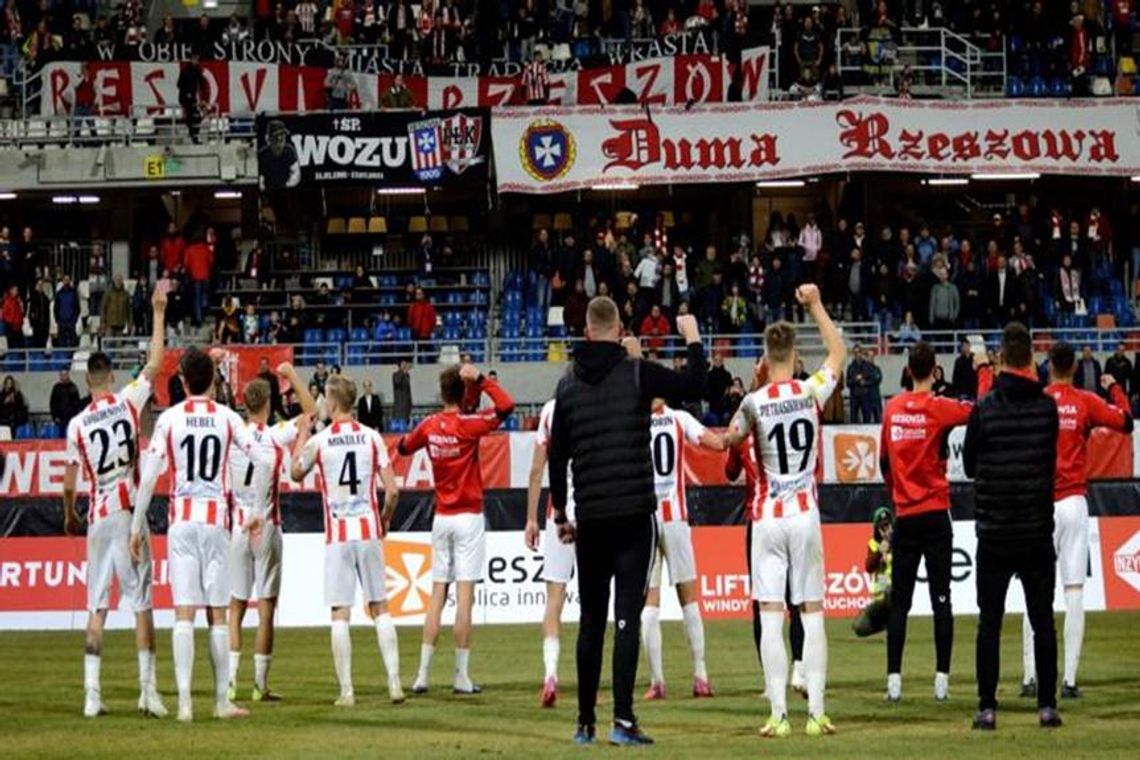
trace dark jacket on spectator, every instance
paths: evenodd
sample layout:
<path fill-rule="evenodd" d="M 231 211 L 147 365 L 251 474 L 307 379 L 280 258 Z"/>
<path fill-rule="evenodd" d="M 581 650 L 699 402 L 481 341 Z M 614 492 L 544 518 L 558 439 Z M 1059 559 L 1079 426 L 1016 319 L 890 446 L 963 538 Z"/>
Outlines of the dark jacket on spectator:
<path fill-rule="evenodd" d="M 973 365 L 973 355 L 960 355 L 955 360 L 952 376 L 953 393 L 960 398 L 974 399 L 977 394 L 977 375 Z"/>
<path fill-rule="evenodd" d="M 1012 270 L 1007 268 L 1005 274 L 1004 288 L 1000 281 L 998 272 L 992 272 L 987 276 L 984 300 L 986 312 L 995 323 L 1002 326 L 1019 315 L 1019 305 L 1020 291 L 1017 285 L 1017 279 Z M 1000 298 L 999 291 L 1005 296 Z"/>
<path fill-rule="evenodd" d="M 1054 528 L 1053 504 L 1058 414 L 1056 404 L 1036 380 L 1006 371 L 997 377 L 992 391 L 977 402 L 970 415 L 963 447 L 963 463 L 966 474 L 975 480 L 976 531 L 979 540 L 994 544 L 1015 545 L 1030 542 L 1051 542 Z"/>
<path fill-rule="evenodd" d="M 1114 354 L 1106 360 L 1103 370 L 1113 376 L 1126 394 L 1129 392 L 1131 378 L 1133 371 L 1133 365 L 1126 355 L 1122 355 L 1118 356 Z"/>
<path fill-rule="evenodd" d="M 368 395 L 362 395 L 358 403 L 357 414 L 357 418 L 360 423 L 379 432 L 383 429 L 383 414 L 381 397 L 375 393 Z"/>
<path fill-rule="evenodd" d="M 52 388 L 49 405 L 53 421 L 65 432 L 70 421 L 80 410 L 80 396 L 78 388 L 74 382 L 70 380 L 66 383 L 58 381 Z"/>
<path fill-rule="evenodd" d="M 78 293 L 74 285 L 68 285 L 59 289 L 56 294 L 54 306 L 56 321 L 58 325 L 74 328 L 80 318 L 80 307 Z"/>
<path fill-rule="evenodd" d="M 392 374 L 393 394 L 393 418 L 406 421 L 410 419 L 412 410 L 412 401 L 410 377 L 410 373 L 397 371 Z"/>

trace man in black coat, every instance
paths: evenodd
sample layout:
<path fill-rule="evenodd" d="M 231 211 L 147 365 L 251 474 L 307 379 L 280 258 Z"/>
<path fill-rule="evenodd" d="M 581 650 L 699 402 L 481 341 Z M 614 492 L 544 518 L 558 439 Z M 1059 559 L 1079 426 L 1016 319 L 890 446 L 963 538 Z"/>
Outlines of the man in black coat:
<path fill-rule="evenodd" d="M 1027 610 L 1034 634 L 1038 681 L 1037 694 L 1039 723 L 1043 728 L 1062 725 L 1056 709 L 1057 645 L 1052 605 L 1054 596 L 1056 565 L 1054 542 L 1054 476 L 1059 423 L 1056 402 L 1044 392 L 1033 365 L 1032 340 L 1025 326 L 1014 321 L 1004 328 L 1001 349 L 1004 366 L 991 391 L 976 404 L 970 415 L 963 447 L 963 463 L 966 474 L 975 480 L 975 522 L 977 537 L 976 578 L 979 613 L 976 656 L 979 709 L 973 724 L 976 730 L 995 730 L 1001 629 L 1009 583 L 1015 574 L 1021 579 Z"/>
<path fill-rule="evenodd" d="M 968 340 L 962 340 L 960 353 L 955 362 L 952 374 L 952 380 L 953 394 L 958 398 L 974 399 L 977 394 L 977 373 L 974 367 L 974 359 L 971 346 Z"/>
<path fill-rule="evenodd" d="M 357 413 L 357 420 L 362 424 L 377 431 L 383 431 L 383 421 L 382 399 L 373 389 L 373 383 L 369 378 L 362 381 L 362 393 L 358 402 Z"/>
<path fill-rule="evenodd" d="M 52 388 L 49 405 L 52 419 L 62 432 L 66 433 L 70 420 L 83 408 L 80 404 L 80 394 L 77 385 L 71 380 L 69 370 L 60 370 L 59 380 Z"/>
<path fill-rule="evenodd" d="M 639 730 L 633 710 L 633 691 L 638 663 L 640 621 L 656 539 L 654 469 L 650 452 L 651 401 L 661 397 L 671 404 L 700 400 L 705 394 L 707 366 L 696 320 L 691 314 L 677 317 L 677 327 L 687 347 L 686 371 L 677 373 L 656 363 L 630 358 L 620 342 L 621 324 L 617 307 L 607 296 L 592 299 L 587 310 L 587 341 L 575 348 L 573 365 L 558 384 L 549 450 L 549 474 L 555 519 L 562 541 L 575 543 L 581 610 L 577 650 L 579 715 L 575 741 L 581 745 L 595 742 L 596 707 L 612 582 L 616 628 L 613 659 L 614 723 L 609 738 L 613 744 L 636 745 L 653 743 Z M 567 521 L 567 474 L 572 460 L 576 525 Z"/>
<path fill-rule="evenodd" d="M 987 276 L 984 297 L 984 305 L 991 324 L 995 327 L 1000 327 L 1018 316 L 1020 304 L 1020 289 L 1017 285 L 1017 278 L 1015 274 L 1008 266 L 1005 256 L 999 256 L 997 268 Z"/>

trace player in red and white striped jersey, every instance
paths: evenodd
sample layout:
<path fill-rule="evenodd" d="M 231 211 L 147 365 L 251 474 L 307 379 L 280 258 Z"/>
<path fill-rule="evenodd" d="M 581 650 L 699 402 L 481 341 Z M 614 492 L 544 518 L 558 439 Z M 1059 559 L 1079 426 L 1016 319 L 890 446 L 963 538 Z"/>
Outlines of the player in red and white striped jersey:
<path fill-rule="evenodd" d="M 684 475 L 686 443 L 720 451 L 724 449 L 722 437 L 709 431 L 688 412 L 669 408 L 662 399 L 654 399 L 651 420 L 651 456 L 654 472 L 657 507 L 657 544 L 648 593 L 641 617 L 641 635 L 650 667 L 651 684 L 645 696 L 647 700 L 666 698 L 663 666 L 661 626 L 659 613 L 663 562 L 668 565 L 670 578 L 675 587 L 682 610 L 685 631 L 690 647 L 694 667 L 693 697 L 712 697 L 713 693 L 708 678 L 704 654 L 704 632 L 695 583 L 697 575 L 686 506 Z"/>
<path fill-rule="evenodd" d="M 782 636 L 785 589 L 790 576 L 792 604 L 800 605 L 804 632 L 804 667 L 808 696 L 807 734 L 817 736 L 836 731 L 824 710 L 827 652 L 823 615 L 824 581 L 822 536 L 816 492 L 821 409 L 837 385 L 846 353 L 842 337 L 823 307 L 817 286 L 808 284 L 796 289 L 796 299 L 807 309 L 818 326 L 828 353 L 822 368 L 805 381 L 794 380 L 795 328 L 786 322 L 768 326 L 765 335 L 765 355 L 770 382 L 746 396 L 726 435 L 728 445 L 735 446 L 752 434 L 760 465 L 758 502 L 753 509 L 752 581 L 754 598 L 761 602 L 762 656 L 771 715 L 761 732 L 766 738 L 790 735 L 786 702 L 788 662 Z"/>
<path fill-rule="evenodd" d="M 242 646 L 242 623 L 250 598 L 258 599 L 258 629 L 255 644 L 253 701 L 276 701 L 280 697 L 268 690 L 267 681 L 272 658 L 275 614 L 281 581 L 282 539 L 279 500 L 279 482 L 285 470 L 285 459 L 299 435 L 299 429 L 316 411 L 316 403 L 291 364 L 283 362 L 276 372 L 289 383 L 299 402 L 302 414 L 294 419 L 268 425 L 271 409 L 269 383 L 261 376 L 249 382 L 242 393 L 248 416 L 247 428 L 260 447 L 273 459 L 274 465 L 269 475 L 270 489 L 267 495 L 254 491 L 255 464 L 239 449 L 234 451 L 230 462 L 233 487 L 233 511 L 230 559 L 229 672 L 228 698 L 235 701 Z M 259 514 L 264 515 L 264 524 L 254 541 L 244 527 Z M 268 497 L 268 504 L 257 503 L 262 496 Z"/>
<path fill-rule="evenodd" d="M 571 543 L 563 543 L 558 536 L 558 527 L 553 518 L 553 503 L 548 495 L 546 515 L 546 527 L 542 537 L 543 571 L 547 593 L 542 627 L 543 643 L 544 680 L 540 701 L 543 707 L 553 707 L 557 701 L 558 663 L 560 651 L 560 622 L 565 600 L 566 586 L 575 570 L 575 546 Z M 534 448 L 528 486 L 525 544 L 532 551 L 539 551 L 540 535 L 537 518 L 543 476 L 547 467 L 547 454 L 555 405 L 555 400 L 551 399 L 545 403 L 540 413 L 538 426 L 534 439 Z M 567 471 L 567 521 L 574 523 L 574 511 L 572 475 Z"/>
<path fill-rule="evenodd" d="M 477 694 L 482 689 L 471 681 L 468 670 L 475 586 L 483 577 L 485 553 L 483 486 L 479 458 L 480 439 L 496 429 L 514 410 L 514 400 L 493 378 L 483 376 L 474 364 L 446 368 L 440 375 L 440 395 L 445 408 L 421 422 L 412 432 L 400 439 L 397 450 L 405 457 L 426 446 L 431 462 L 436 494 L 432 531 L 432 564 L 433 590 L 425 620 L 419 668 L 412 688 L 415 693 L 427 692 L 431 661 L 438 638 L 449 584 L 456 583 L 456 614 L 454 628 L 456 655 L 453 694 Z M 475 414 L 461 414 L 466 385 L 473 385 L 491 397 L 494 405 Z"/>
<path fill-rule="evenodd" d="M 168 713 L 156 690 L 153 616 L 151 602 L 152 565 L 149 551 L 133 564 L 129 555 L 130 512 L 134 505 L 139 476 L 138 465 L 139 417 L 150 397 L 152 385 L 163 361 L 166 293 L 157 289 L 153 297 L 153 330 L 149 360 L 138 377 L 117 394 L 112 391 L 114 380 L 110 359 L 104 353 L 93 353 L 87 361 L 87 383 L 93 402 L 69 422 L 67 433 L 67 461 L 63 483 L 65 532 L 76 534 L 79 519 L 76 510 L 77 484 L 80 467 L 89 485 L 86 580 L 89 612 L 85 646 L 85 716 L 92 717 L 102 714 L 100 675 L 103 634 L 113 579 L 117 576 L 121 594 L 135 613 L 140 692 L 138 710 L 162 718 Z"/>
<path fill-rule="evenodd" d="M 1051 383 L 1044 389 L 1057 403 L 1059 423 L 1054 490 L 1054 542 L 1065 605 L 1064 638 L 1064 669 L 1061 690 L 1062 698 L 1078 698 L 1082 695 L 1076 679 L 1083 639 L 1085 621 L 1083 591 L 1089 559 L 1089 519 L 1086 495 L 1088 471 L 1088 439 L 1094 428 L 1101 427 L 1123 433 L 1132 433 L 1133 425 L 1127 397 L 1110 373 L 1103 373 L 1101 383 L 1108 394 L 1109 402 L 1092 392 L 1075 388 L 1073 382 L 1076 366 L 1075 350 L 1067 343 L 1057 343 L 1050 350 Z M 1036 696 L 1036 662 L 1032 627 L 1027 614 L 1022 619 L 1023 641 L 1023 696 Z"/>
<path fill-rule="evenodd" d="M 389 695 L 394 704 L 406 699 L 399 678 L 398 642 L 394 623 L 388 609 L 384 554 L 381 539 L 395 510 L 398 493 L 386 447 L 380 434 L 353 419 L 357 391 L 352 379 L 339 375 L 330 377 L 325 388 L 332 424 L 310 438 L 307 424 L 302 431 L 291 469 L 293 479 L 300 482 L 315 465 L 320 475 L 324 514 L 326 545 L 324 581 L 325 600 L 331 611 L 331 645 L 340 693 L 335 705 L 349 708 L 355 704 L 351 670 L 352 653 L 349 624 L 358 581 L 372 617 L 382 658 L 387 669 Z M 377 492 L 384 488 L 384 507 L 379 506 Z"/>
<path fill-rule="evenodd" d="M 141 556 L 144 523 L 158 477 L 169 468 L 170 490 L 168 501 L 168 563 L 176 620 L 172 636 L 176 679 L 179 693 L 178 720 L 192 721 L 191 682 L 194 658 L 194 621 L 198 607 L 205 606 L 209 629 L 209 645 L 215 680 L 215 717 L 225 719 L 248 715 L 228 699 L 228 634 L 226 619 L 229 600 L 229 505 L 231 494 L 229 463 L 235 448 L 241 448 L 255 463 L 254 490 L 265 494 L 274 462 L 271 455 L 262 450 L 237 414 L 213 400 L 216 367 L 210 355 L 197 349 L 188 349 L 180 361 L 181 375 L 189 398 L 163 412 L 156 423 L 143 463 L 138 505 L 133 518 L 130 546 L 134 558 Z M 246 525 L 246 529 L 256 536 L 265 518 L 259 512 Z"/>

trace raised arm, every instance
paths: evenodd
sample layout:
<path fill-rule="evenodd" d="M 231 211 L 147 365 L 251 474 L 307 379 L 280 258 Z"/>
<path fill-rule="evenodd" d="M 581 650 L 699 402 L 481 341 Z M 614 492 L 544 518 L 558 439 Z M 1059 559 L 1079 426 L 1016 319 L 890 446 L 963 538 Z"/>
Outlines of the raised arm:
<path fill-rule="evenodd" d="M 796 288 L 796 300 L 807 309 L 818 326 L 827 352 L 827 356 L 824 362 L 824 366 L 828 367 L 834 376 L 838 377 L 843 367 L 846 357 L 847 349 L 840 333 L 828 314 L 822 302 L 818 287 L 813 284 L 806 284 Z"/>
<path fill-rule="evenodd" d="M 288 381 L 296 397 L 302 412 L 301 417 L 316 415 L 317 405 L 308 388 L 302 381 L 294 366 L 287 361 L 277 367 L 277 374 Z"/>
<path fill-rule="evenodd" d="M 156 287 L 152 296 L 153 328 L 151 339 L 150 350 L 147 363 L 141 372 L 152 384 L 161 370 L 164 358 L 165 342 L 165 311 L 167 303 L 167 296 L 164 289 Z"/>
<path fill-rule="evenodd" d="M 706 359 L 703 346 L 700 341 L 699 328 L 695 317 L 691 315 L 682 315 L 677 317 L 677 328 L 687 345 L 687 360 L 686 369 L 682 372 L 677 372 L 651 361 L 642 361 L 638 363 L 642 397 L 647 403 L 657 397 L 664 398 L 667 403 L 675 404 L 687 401 L 700 401 L 705 397 L 708 371 Z"/>
<path fill-rule="evenodd" d="M 291 460 L 290 475 L 294 482 L 300 483 L 312 469 L 315 464 L 317 456 L 317 450 L 311 442 L 312 419 L 304 418 L 299 422 L 298 435 Z"/>
<path fill-rule="evenodd" d="M 1133 429 L 1133 421 L 1129 408 L 1129 402 L 1123 390 L 1112 375 L 1106 372 L 1102 375 L 1101 382 L 1109 395 L 1109 402 L 1105 401 L 1098 396 L 1094 397 L 1090 410 L 1090 422 L 1092 427 L 1102 427 L 1123 433 L 1131 433 Z"/>

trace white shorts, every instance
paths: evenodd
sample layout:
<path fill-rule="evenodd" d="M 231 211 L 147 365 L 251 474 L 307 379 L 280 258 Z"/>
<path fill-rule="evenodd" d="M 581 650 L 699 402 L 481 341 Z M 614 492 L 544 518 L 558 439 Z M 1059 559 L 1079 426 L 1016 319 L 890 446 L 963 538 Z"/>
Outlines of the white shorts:
<path fill-rule="evenodd" d="M 806 602 L 823 602 L 825 583 L 823 550 L 819 511 L 812 509 L 791 516 L 755 521 L 752 526 L 752 596 L 756 601 L 771 603 L 784 603 L 786 587 L 790 585 L 791 602 L 794 606 Z"/>
<path fill-rule="evenodd" d="M 459 581 L 481 581 L 483 576 L 485 549 L 485 533 L 484 516 L 480 513 L 461 513 L 450 515 L 435 515 L 432 527 L 432 576 L 434 582 L 447 583 Z"/>
<path fill-rule="evenodd" d="M 252 547 L 249 533 L 240 529 L 235 530 L 231 539 L 230 564 L 231 596 L 240 601 L 271 599 L 278 597 L 280 589 L 283 539 L 280 526 L 266 521 Z"/>
<path fill-rule="evenodd" d="M 89 611 L 110 609 L 110 595 L 113 578 L 117 578 L 121 595 L 129 610 L 136 613 L 152 609 L 152 566 L 149 535 L 144 534 L 141 561 L 137 566 L 133 564 L 129 552 L 129 539 L 131 527 L 131 512 L 118 511 L 95 523 L 89 527 L 87 535 L 87 606 Z"/>
<path fill-rule="evenodd" d="M 169 572 L 174 606 L 190 606 L 227 607 L 230 600 L 230 582 L 229 569 L 230 535 L 223 527 L 204 523 L 190 522 L 179 522 L 172 525 L 168 532 L 168 550 Z"/>
<path fill-rule="evenodd" d="M 558 527 L 552 518 L 548 516 L 542 542 L 543 566 L 543 577 L 545 581 L 565 584 L 569 582 L 573 576 L 576 561 L 575 548 L 574 544 L 562 543 L 558 535 Z"/>
<path fill-rule="evenodd" d="M 352 607 L 356 596 L 356 587 L 359 582 L 364 603 L 387 601 L 386 574 L 383 549 L 378 539 L 369 539 L 327 544 L 325 558 L 325 601 L 327 607 Z"/>
<path fill-rule="evenodd" d="M 660 588 L 662 580 L 663 562 L 668 564 L 670 579 L 674 585 L 695 581 L 697 576 L 691 534 L 691 528 L 687 521 L 681 520 L 665 522 L 657 515 L 657 534 L 656 551 L 650 578 L 650 588 Z"/>
<path fill-rule="evenodd" d="M 1089 521 L 1087 501 L 1084 495 L 1074 495 L 1055 502 L 1054 509 L 1055 528 L 1054 533 L 1054 541 L 1057 558 L 1057 563 L 1062 585 L 1067 586 L 1083 585 L 1086 579 L 1089 557 Z"/>

